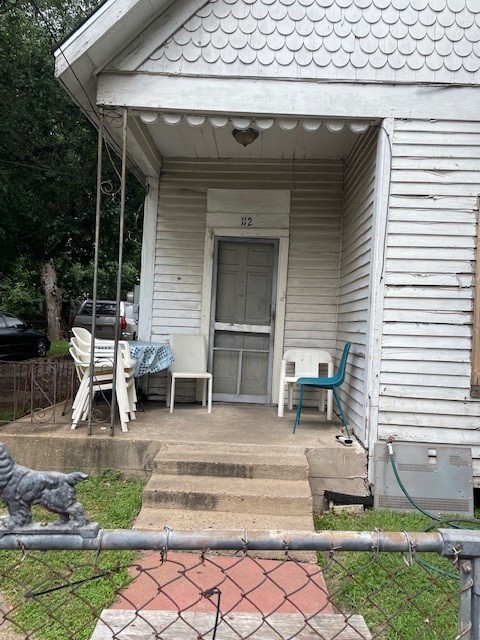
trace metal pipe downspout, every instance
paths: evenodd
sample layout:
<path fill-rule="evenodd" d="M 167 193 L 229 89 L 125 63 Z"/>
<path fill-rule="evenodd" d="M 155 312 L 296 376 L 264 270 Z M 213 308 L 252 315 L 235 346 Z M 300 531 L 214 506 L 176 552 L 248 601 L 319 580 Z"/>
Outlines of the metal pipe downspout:
<path fill-rule="evenodd" d="M 124 230 L 125 208 L 126 176 L 127 152 L 127 119 L 128 115 L 126 107 L 122 112 L 122 140 L 121 189 L 119 229 L 117 277 L 115 330 L 114 345 L 113 376 L 112 379 L 112 398 L 110 422 L 110 436 L 114 437 L 115 427 L 116 389 L 117 374 L 119 334 L 120 320 L 120 309 L 122 278 L 123 256 Z"/>
<path fill-rule="evenodd" d="M 90 348 L 90 354 L 89 373 L 90 377 L 89 384 L 89 398 L 88 421 L 87 433 L 90 437 L 92 433 L 93 386 L 94 364 L 94 339 L 96 327 L 96 314 L 97 294 L 98 272 L 101 210 L 102 188 L 103 137 L 104 127 L 104 112 L 102 107 L 100 109 L 98 134 L 97 157 L 96 211 L 95 220 L 94 258 L 93 279 L 92 304 L 92 317 L 91 332 L 92 338 Z"/>

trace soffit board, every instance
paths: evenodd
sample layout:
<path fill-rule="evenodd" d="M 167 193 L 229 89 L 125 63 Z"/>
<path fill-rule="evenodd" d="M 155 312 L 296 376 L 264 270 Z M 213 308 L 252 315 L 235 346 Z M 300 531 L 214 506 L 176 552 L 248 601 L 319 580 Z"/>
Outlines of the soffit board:
<path fill-rule="evenodd" d="M 143 120 L 151 137 L 164 157 L 179 157 L 205 159 L 209 158 L 280 159 L 312 160 L 317 159 L 339 160 L 346 157 L 360 136 L 372 125 L 377 124 L 372 121 L 361 121 L 279 118 L 250 118 L 234 116 L 209 116 L 133 112 L 139 120 Z M 244 146 L 236 141 L 232 134 L 235 129 L 245 130 L 251 127 L 259 133 L 253 143 Z"/>

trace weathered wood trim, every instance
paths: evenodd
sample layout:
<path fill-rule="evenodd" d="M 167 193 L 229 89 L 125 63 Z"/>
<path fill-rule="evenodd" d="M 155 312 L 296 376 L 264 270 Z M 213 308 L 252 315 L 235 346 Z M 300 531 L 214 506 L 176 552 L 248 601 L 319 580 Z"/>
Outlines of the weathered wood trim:
<path fill-rule="evenodd" d="M 245 333 L 245 332 L 266 334 L 270 334 L 271 330 L 270 326 L 262 325 L 238 324 L 218 322 L 215 322 L 215 331 L 223 331 L 240 332 Z"/>
<path fill-rule="evenodd" d="M 207 212 L 207 226 L 213 228 L 217 228 L 221 227 L 235 229 L 243 228 L 258 229 L 266 229 L 271 228 L 284 229 L 288 229 L 289 225 L 289 213 L 280 214 L 270 213 L 245 213 L 245 214 L 226 212 L 214 212 L 216 213 Z"/>
<path fill-rule="evenodd" d="M 106 63 L 109 68 L 117 68 L 121 67 L 122 71 L 133 71 L 140 65 L 159 47 L 169 38 L 189 19 L 209 1 L 207 0 L 176 0 L 165 11 L 136 38 L 111 62 Z M 95 70 L 97 74 L 101 68 Z"/>
<path fill-rule="evenodd" d="M 209 336 L 210 332 L 211 311 L 212 301 L 213 274 L 215 246 L 215 234 L 211 228 L 206 228 L 205 237 L 203 271 L 203 280 L 201 306 L 200 333 Z"/>
<path fill-rule="evenodd" d="M 155 176 L 158 179 L 162 162 L 162 158 L 160 152 L 152 138 L 146 126 L 136 117 L 130 116 L 128 122 L 129 152 L 147 175 Z"/>
<path fill-rule="evenodd" d="M 154 3 L 149 0 L 107 0 L 59 46 L 54 53 L 56 61 L 55 75 L 59 77 L 71 66 L 75 65 L 83 55 L 88 57 L 92 67 L 99 67 L 116 55 L 124 48 L 126 42 L 140 33 L 158 14 L 163 12 L 172 2 L 172 0 L 158 0 Z"/>
<path fill-rule="evenodd" d="M 477 199 L 476 251 L 476 267 L 474 281 L 473 325 L 472 352 L 472 376 L 471 383 L 472 385 L 471 396 L 475 398 L 480 397 L 480 195 Z"/>
<path fill-rule="evenodd" d="M 342 83 L 330 83 L 280 80 L 224 78 L 173 77 L 169 76 L 104 72 L 98 76 L 97 104 L 108 106 L 124 106 L 141 109 L 155 109 L 170 112 L 213 114 L 273 115 L 305 117 L 380 118 L 396 117 L 401 118 L 449 119 L 474 120 L 478 117 L 478 105 L 480 98 L 480 87 L 430 86 Z"/>
<path fill-rule="evenodd" d="M 272 375 L 272 403 L 278 403 L 279 385 L 282 359 L 284 350 L 285 328 L 288 266 L 289 246 L 289 236 L 279 236 L 278 263 L 277 290 L 275 329 L 275 333 L 279 335 L 279 339 L 274 342 L 273 366 Z"/>

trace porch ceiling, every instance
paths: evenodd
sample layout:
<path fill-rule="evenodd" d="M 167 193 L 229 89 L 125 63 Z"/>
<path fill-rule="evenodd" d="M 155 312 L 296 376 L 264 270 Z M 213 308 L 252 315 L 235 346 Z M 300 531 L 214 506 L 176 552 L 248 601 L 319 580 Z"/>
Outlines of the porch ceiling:
<path fill-rule="evenodd" d="M 333 121 L 255 118 L 216 116 L 209 117 L 196 115 L 162 114 L 151 112 L 144 112 L 136 116 L 148 130 L 150 136 L 160 153 L 164 157 L 207 158 L 304 159 L 339 159 L 347 156 L 361 133 L 366 130 L 371 123 L 358 121 Z M 244 146 L 236 141 L 232 133 L 234 129 L 244 130 L 250 127 L 257 130 L 259 134 L 256 140 L 251 144 Z"/>

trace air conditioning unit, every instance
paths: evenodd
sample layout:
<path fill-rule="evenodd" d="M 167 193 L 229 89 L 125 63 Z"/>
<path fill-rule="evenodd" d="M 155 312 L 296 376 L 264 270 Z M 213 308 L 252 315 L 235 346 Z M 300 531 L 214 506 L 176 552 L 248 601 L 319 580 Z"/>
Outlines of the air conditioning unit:
<path fill-rule="evenodd" d="M 467 447 L 393 442 L 394 459 L 399 477 L 407 492 L 417 504 L 425 510 L 435 515 L 444 514 L 455 514 L 473 517 L 474 502 L 473 497 L 473 478 L 471 449 Z M 374 448 L 374 508 L 380 509 L 405 510 L 413 511 L 415 508 L 404 494 L 394 474 L 386 443 L 377 443 Z"/>

